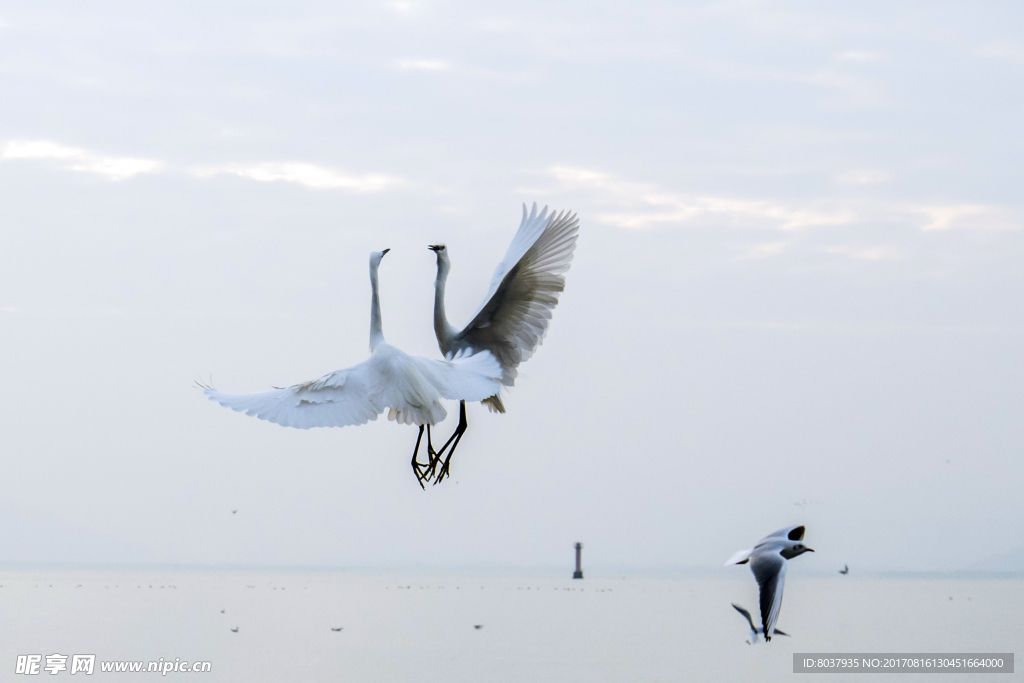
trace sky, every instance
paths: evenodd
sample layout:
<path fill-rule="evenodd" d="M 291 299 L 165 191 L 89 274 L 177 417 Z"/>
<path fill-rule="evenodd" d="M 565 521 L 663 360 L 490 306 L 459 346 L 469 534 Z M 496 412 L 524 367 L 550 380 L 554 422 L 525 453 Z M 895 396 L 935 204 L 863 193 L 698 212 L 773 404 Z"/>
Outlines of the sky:
<path fill-rule="evenodd" d="M 778 527 L 807 524 L 807 570 L 942 571 L 990 567 L 1024 555 L 1024 363 L 1024 201 L 1020 192 L 1024 153 L 1024 10 L 1016 3 L 622 2 L 291 2 L 12 2 L 0 7 L 0 525 L 0 563 L 139 563 L 387 568 L 572 568 L 574 541 L 584 542 L 584 568 L 600 574 L 713 567 Z M 212 379 L 222 391 L 253 391 L 305 381 L 368 356 L 368 252 L 391 248 L 379 271 L 385 336 L 407 352 L 439 358 L 431 324 L 435 242 L 449 247 L 448 315 L 455 325 L 469 321 L 518 225 L 523 202 L 578 212 L 581 228 L 575 259 L 544 345 L 521 370 L 500 417 L 475 404 L 448 481 L 422 492 L 408 466 L 416 429 L 379 420 L 363 427 L 298 431 L 235 414 L 206 400 L 193 383 Z"/>

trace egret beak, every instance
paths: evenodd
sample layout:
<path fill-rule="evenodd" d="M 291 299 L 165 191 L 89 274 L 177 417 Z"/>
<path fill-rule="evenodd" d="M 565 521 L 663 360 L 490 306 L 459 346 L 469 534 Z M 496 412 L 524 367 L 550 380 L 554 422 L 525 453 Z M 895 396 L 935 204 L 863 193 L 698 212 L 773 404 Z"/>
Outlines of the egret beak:
<path fill-rule="evenodd" d="M 440 249 L 440 245 L 428 245 L 428 249 L 435 252 L 435 253 Z"/>
<path fill-rule="evenodd" d="M 386 248 L 381 251 L 382 256 L 387 254 L 390 250 L 390 248 Z"/>

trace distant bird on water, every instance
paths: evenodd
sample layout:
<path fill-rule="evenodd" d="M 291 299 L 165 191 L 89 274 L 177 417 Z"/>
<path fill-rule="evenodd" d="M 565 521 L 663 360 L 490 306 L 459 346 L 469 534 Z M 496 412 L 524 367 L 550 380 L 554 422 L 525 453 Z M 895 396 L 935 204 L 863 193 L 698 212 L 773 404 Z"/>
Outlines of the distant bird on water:
<path fill-rule="evenodd" d="M 740 550 L 726 561 L 725 565 L 750 563 L 750 567 L 759 585 L 759 603 L 762 625 L 762 633 L 766 641 L 770 641 L 780 612 L 786 571 L 787 561 L 806 552 L 815 552 L 811 548 L 804 546 L 802 542 L 806 528 L 802 525 L 776 531 L 760 540 L 752 550 Z"/>
<path fill-rule="evenodd" d="M 371 287 L 370 356 L 366 361 L 301 384 L 250 394 L 229 394 L 201 385 L 208 398 L 234 410 L 288 427 L 304 429 L 315 427 L 339 427 L 365 424 L 387 410 L 389 419 L 401 424 L 416 424 L 420 428 L 410 464 L 422 488 L 427 466 L 416 460 L 425 425 L 428 432 L 428 455 L 431 462 L 436 462 L 437 456 L 430 441 L 429 427 L 443 420 L 447 414 L 440 399 L 480 401 L 497 393 L 501 387 L 502 368 L 490 352 L 448 361 L 435 360 L 409 355 L 384 341 L 378 286 L 378 271 L 381 260 L 389 249 L 371 253 L 369 264 Z"/>
<path fill-rule="evenodd" d="M 336 627 L 331 627 L 331 631 L 334 632 L 341 632 L 343 629 L 343 627 L 334 628 Z"/>
<path fill-rule="evenodd" d="M 239 631 L 239 627 L 230 628 L 231 632 L 238 633 Z"/>
<path fill-rule="evenodd" d="M 751 630 L 750 639 L 746 642 L 751 645 L 759 643 L 759 633 L 752 620 L 750 613 L 744 608 L 731 602 L 733 608 L 743 616 L 744 616 Z M 775 628 L 773 632 L 774 635 L 789 636 L 789 634 Z"/>
<path fill-rule="evenodd" d="M 483 303 L 461 332 L 448 321 L 445 310 L 445 288 L 451 265 L 447 247 L 443 244 L 428 245 L 436 253 L 437 265 L 434 304 L 434 328 L 440 350 L 448 360 L 487 351 L 494 355 L 502 367 L 501 384 L 513 387 L 519 365 L 530 358 L 542 341 L 560 294 L 565 289 L 565 274 L 571 265 L 579 230 L 579 221 L 577 215 L 568 211 L 549 214 L 547 206 L 538 214 L 535 202 L 529 214 L 524 203 L 521 223 L 503 259 L 496 269 Z M 460 419 L 458 427 L 438 453 L 439 458 L 449 449 L 434 484 L 441 482 L 449 472 L 450 459 L 467 427 L 465 403 L 468 398 L 460 402 Z M 498 391 L 481 401 L 493 412 L 506 412 Z"/>
<path fill-rule="evenodd" d="M 475 624 L 474 627 L 475 630 L 479 630 L 483 628 L 483 625 L 481 624 Z"/>
<path fill-rule="evenodd" d="M 236 509 L 231 510 L 232 514 L 236 514 L 238 510 Z"/>
<path fill-rule="evenodd" d="M 839 571 L 840 574 L 845 575 L 849 573 L 848 565 L 844 564 L 844 568 L 840 570 Z"/>

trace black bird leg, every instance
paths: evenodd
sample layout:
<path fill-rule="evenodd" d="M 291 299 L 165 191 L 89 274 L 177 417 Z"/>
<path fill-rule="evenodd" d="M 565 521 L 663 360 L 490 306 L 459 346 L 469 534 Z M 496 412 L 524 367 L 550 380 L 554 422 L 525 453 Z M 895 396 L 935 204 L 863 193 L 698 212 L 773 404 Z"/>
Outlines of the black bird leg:
<path fill-rule="evenodd" d="M 447 476 L 449 476 L 449 467 L 451 458 L 468 426 L 468 422 L 466 416 L 466 410 L 465 401 L 460 401 L 460 414 L 459 423 L 454 433 L 436 454 L 438 460 L 444 456 L 446 450 L 449 450 L 433 485 L 440 483 Z"/>
<path fill-rule="evenodd" d="M 433 449 L 429 445 L 429 430 L 428 433 L 428 453 L 431 462 L 424 464 L 420 463 L 417 458 L 422 436 L 424 430 L 424 426 L 420 425 L 415 447 L 414 452 L 412 456 L 411 465 L 418 482 L 421 487 L 425 490 L 424 481 L 430 479 L 433 475 L 431 471 L 428 475 L 428 468 L 433 469 L 431 464 L 436 458 L 436 454 L 433 453 Z"/>

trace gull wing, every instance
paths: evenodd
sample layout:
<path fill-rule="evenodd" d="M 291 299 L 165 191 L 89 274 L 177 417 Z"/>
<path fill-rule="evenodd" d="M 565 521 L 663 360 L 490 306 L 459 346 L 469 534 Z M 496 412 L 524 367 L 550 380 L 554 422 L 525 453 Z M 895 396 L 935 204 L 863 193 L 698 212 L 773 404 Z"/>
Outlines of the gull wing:
<path fill-rule="evenodd" d="M 805 533 L 805 525 L 800 525 L 791 527 L 784 528 L 770 534 L 759 541 L 758 546 L 770 540 L 786 539 L 790 541 L 799 541 L 803 540 Z"/>
<path fill-rule="evenodd" d="M 565 212 L 548 216 L 546 207 L 538 216 L 535 203 L 529 215 L 524 204 L 522 222 L 504 258 L 494 273 L 489 291 L 477 313 L 456 338 L 475 349 L 492 351 L 505 372 L 502 383 L 510 385 L 514 382 L 517 366 L 531 356 L 544 337 L 554 308 L 565 285 L 565 274 L 571 265 L 580 223 L 574 213 Z"/>
<path fill-rule="evenodd" d="M 754 626 L 750 613 L 744 608 L 739 606 L 734 603 L 731 603 L 733 608 L 746 618 L 752 632 L 757 633 L 757 630 Z"/>
<path fill-rule="evenodd" d="M 751 557 L 750 566 L 759 586 L 759 602 L 763 631 L 766 641 L 771 639 L 781 606 L 786 569 L 786 561 L 779 553 L 758 553 Z"/>
<path fill-rule="evenodd" d="M 249 394 L 228 394 L 203 385 L 204 393 L 212 400 L 230 409 L 284 426 L 305 429 L 316 427 L 339 427 L 359 425 L 375 419 L 386 408 L 375 399 L 372 389 L 379 379 L 369 360 L 357 365 L 330 373 L 317 379 L 287 387 Z"/>

